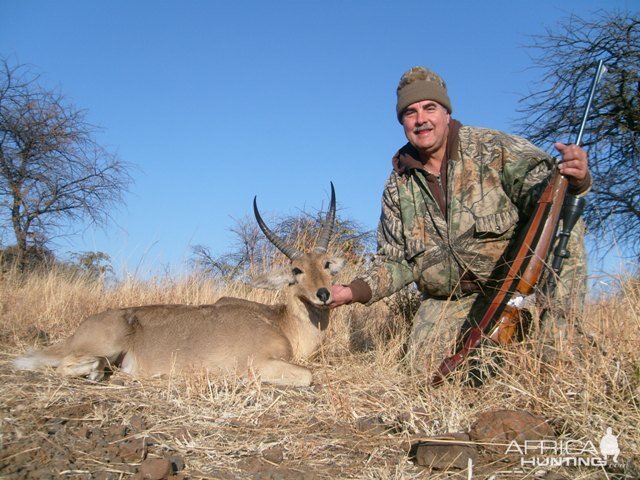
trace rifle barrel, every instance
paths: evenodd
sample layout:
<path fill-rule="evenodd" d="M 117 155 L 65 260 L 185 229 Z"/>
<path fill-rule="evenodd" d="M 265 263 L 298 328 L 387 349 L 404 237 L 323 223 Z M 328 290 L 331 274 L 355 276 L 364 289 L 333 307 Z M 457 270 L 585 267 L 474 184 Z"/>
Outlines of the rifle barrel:
<path fill-rule="evenodd" d="M 582 139 L 583 134 L 586 124 L 591 106 L 595 93 L 597 85 L 606 71 L 603 60 L 600 60 L 597 69 L 596 74 L 593 78 L 588 99 L 579 131 L 575 144 L 580 146 Z"/>

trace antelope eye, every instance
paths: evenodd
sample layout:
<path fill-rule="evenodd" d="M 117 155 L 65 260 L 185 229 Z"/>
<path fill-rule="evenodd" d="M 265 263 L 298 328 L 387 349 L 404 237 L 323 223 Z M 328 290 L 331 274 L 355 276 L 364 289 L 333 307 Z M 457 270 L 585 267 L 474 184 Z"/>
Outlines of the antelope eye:
<path fill-rule="evenodd" d="M 296 267 L 297 268 L 293 268 L 292 272 L 295 276 L 299 275 L 303 273 L 303 271 Z"/>
<path fill-rule="evenodd" d="M 330 269 L 331 267 L 331 262 L 327 261 L 324 266 L 325 269 Z"/>

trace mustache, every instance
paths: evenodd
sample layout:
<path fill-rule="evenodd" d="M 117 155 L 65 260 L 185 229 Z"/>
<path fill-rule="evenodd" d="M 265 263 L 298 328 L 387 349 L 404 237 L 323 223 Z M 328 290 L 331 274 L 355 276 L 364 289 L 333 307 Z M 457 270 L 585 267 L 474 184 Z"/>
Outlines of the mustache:
<path fill-rule="evenodd" d="M 433 128 L 434 127 L 430 124 L 426 124 L 415 127 L 413 130 L 414 133 L 418 133 L 422 131 L 428 130 L 432 130 Z"/>

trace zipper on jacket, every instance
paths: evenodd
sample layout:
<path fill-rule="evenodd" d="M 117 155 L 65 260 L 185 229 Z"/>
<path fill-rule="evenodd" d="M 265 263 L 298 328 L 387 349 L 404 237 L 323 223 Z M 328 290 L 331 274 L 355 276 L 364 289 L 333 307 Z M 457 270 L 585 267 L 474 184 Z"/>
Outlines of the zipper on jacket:
<path fill-rule="evenodd" d="M 443 187 L 442 181 L 442 177 L 440 175 L 436 175 L 426 171 L 424 171 L 426 183 L 426 189 L 435 202 L 445 221 L 445 223 L 448 223 L 447 218 L 448 218 L 447 197 Z M 435 182 L 435 187 L 438 191 L 438 195 L 435 195 L 431 187 Z M 433 180 L 429 181 L 430 177 L 436 180 L 434 183 Z M 439 201 L 441 199 L 442 203 Z"/>
<path fill-rule="evenodd" d="M 447 213 L 448 209 L 446 203 L 448 202 L 446 201 L 447 197 L 442 184 L 440 175 L 434 175 L 436 179 L 437 184 L 442 196 L 443 200 L 444 200 L 445 210 L 443 214 L 447 219 Z"/>

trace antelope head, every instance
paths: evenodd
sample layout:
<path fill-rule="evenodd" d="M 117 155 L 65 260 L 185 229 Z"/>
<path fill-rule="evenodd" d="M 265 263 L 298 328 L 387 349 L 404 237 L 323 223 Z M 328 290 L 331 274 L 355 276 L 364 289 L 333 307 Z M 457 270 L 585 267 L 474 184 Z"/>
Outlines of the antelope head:
<path fill-rule="evenodd" d="M 339 272 L 345 264 L 344 259 L 328 255 L 327 251 L 329 243 L 335 224 L 336 206 L 334 186 L 331 182 L 331 198 L 329 210 L 323 222 L 316 246 L 310 253 L 303 253 L 285 242 L 272 231 L 264 222 L 258 210 L 256 198 L 254 198 L 254 212 L 258 225 L 268 240 L 290 260 L 289 268 L 278 272 L 274 272 L 255 279 L 252 283 L 255 287 L 277 289 L 288 285 L 292 289 L 291 292 L 304 303 L 316 307 L 327 307 L 331 302 L 331 277 Z"/>

